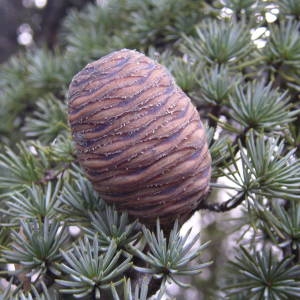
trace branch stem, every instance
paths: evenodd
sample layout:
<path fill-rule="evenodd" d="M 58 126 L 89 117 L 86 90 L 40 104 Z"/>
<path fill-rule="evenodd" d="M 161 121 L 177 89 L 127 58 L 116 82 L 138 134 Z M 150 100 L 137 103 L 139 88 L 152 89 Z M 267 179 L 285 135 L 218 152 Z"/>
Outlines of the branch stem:
<path fill-rule="evenodd" d="M 245 193 L 246 192 L 242 191 L 228 200 L 224 202 L 220 203 L 201 203 L 199 207 L 197 208 L 201 209 L 205 209 L 216 212 L 225 212 L 235 208 L 243 202 L 245 198 Z"/>

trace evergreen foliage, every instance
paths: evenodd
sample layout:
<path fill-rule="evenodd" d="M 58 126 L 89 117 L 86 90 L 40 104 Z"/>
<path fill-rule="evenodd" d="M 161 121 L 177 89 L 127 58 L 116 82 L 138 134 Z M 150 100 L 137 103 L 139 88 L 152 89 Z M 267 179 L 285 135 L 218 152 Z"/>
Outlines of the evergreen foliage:
<path fill-rule="evenodd" d="M 296 0 L 219 0 L 215 1 L 193 0 L 111 0 L 88 4 L 82 11 L 70 10 L 63 21 L 58 42 L 54 50 L 36 46 L 10 58 L 0 69 L 0 300 L 55 299 L 82 299 L 145 300 L 155 293 L 152 299 L 160 299 L 170 292 L 169 282 L 183 287 L 182 294 L 191 286 L 197 291 L 197 299 L 299 299 L 300 294 L 300 73 L 300 3 Z M 84 175 L 78 164 L 67 121 L 66 96 L 69 83 L 74 74 L 92 60 L 124 47 L 140 50 L 167 66 L 179 85 L 191 98 L 206 124 L 213 169 L 210 196 L 199 206 L 202 222 L 197 234 L 192 238 L 191 230 L 181 231 L 177 222 L 170 232 L 163 232 L 158 219 L 156 228 L 148 228 L 104 203 Z M 267 16 L 271 14 L 277 19 L 271 23 Z M 177 295 L 178 299 L 185 299 L 189 297 Z M 79 230 L 73 233 L 74 226 Z"/>

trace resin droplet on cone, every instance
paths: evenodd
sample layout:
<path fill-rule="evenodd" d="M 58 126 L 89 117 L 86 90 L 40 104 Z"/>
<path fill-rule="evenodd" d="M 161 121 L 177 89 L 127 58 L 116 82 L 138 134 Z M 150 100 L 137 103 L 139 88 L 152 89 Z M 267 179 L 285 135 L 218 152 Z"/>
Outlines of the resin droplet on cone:
<path fill-rule="evenodd" d="M 211 161 L 204 128 L 200 120 L 198 112 L 189 99 L 177 85 L 166 68 L 137 51 L 122 49 L 89 64 L 74 77 L 69 87 L 69 121 L 76 146 L 79 161 L 87 176 L 102 198 L 108 203 L 114 204 L 118 210 L 126 210 L 132 216 L 138 218 L 145 224 L 152 225 L 159 216 L 162 226 L 169 226 L 178 217 L 185 221 L 195 210 L 208 191 L 211 171 Z"/>

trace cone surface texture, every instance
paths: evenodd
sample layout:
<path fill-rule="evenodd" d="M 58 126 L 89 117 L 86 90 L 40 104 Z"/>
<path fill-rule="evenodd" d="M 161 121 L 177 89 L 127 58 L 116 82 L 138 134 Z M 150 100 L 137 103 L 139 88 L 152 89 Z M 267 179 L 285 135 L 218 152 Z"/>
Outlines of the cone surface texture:
<path fill-rule="evenodd" d="M 197 111 L 185 93 L 179 88 L 166 68 L 137 51 L 124 49 L 107 55 L 100 59 L 89 64 L 73 77 L 69 90 L 68 115 L 72 133 L 76 146 L 79 162 L 95 189 L 107 203 L 114 204 L 118 210 L 126 211 L 133 217 L 139 218 L 141 222 L 152 226 L 159 216 L 162 224 L 170 224 L 178 217 L 185 220 L 193 213 L 208 191 L 211 171 L 211 158 L 209 153 L 205 131 Z"/>

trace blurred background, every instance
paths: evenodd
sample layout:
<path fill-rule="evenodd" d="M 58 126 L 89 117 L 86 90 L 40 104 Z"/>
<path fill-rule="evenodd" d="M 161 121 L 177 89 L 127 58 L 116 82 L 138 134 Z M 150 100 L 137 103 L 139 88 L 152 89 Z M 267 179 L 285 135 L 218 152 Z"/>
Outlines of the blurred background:
<path fill-rule="evenodd" d="M 37 44 L 42 45 L 44 44 L 51 48 L 55 45 L 57 39 L 57 35 L 61 21 L 70 8 L 77 8 L 79 9 L 89 2 L 95 2 L 90 0 L 0 0 L 0 63 L 4 62 L 10 56 L 23 47 L 30 47 Z"/>

